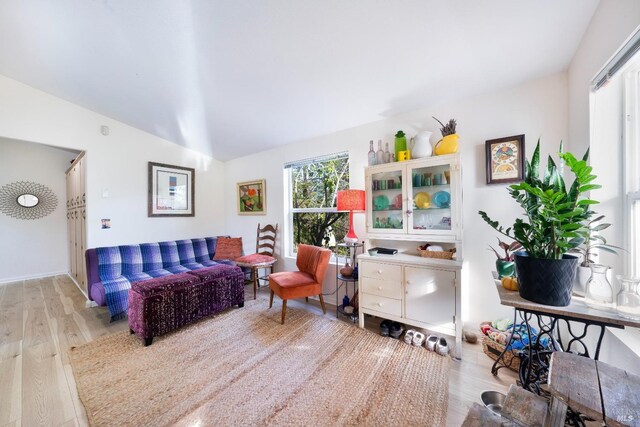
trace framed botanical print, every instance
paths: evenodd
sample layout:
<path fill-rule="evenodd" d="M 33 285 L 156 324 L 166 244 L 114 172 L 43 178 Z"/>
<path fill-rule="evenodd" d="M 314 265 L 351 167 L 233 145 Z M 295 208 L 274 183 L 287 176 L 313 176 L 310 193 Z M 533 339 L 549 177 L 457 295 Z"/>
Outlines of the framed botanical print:
<path fill-rule="evenodd" d="M 238 202 L 237 209 L 239 215 L 266 215 L 266 184 L 265 179 L 253 181 L 237 183 Z"/>
<path fill-rule="evenodd" d="M 518 182 L 523 180 L 524 174 L 525 144 L 525 135 L 518 135 L 497 139 L 487 140 L 485 144 L 486 158 L 486 180 L 487 184 L 496 184 Z"/>
<path fill-rule="evenodd" d="M 162 217 L 195 216 L 195 210 L 194 191 L 195 185 L 195 169 L 158 163 L 148 162 L 148 217 Z"/>

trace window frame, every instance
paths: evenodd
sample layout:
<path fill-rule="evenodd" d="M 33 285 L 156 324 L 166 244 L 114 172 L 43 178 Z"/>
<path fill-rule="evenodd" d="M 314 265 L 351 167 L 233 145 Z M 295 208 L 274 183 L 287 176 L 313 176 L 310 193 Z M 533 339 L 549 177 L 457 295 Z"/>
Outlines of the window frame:
<path fill-rule="evenodd" d="M 638 167 L 640 162 L 640 65 L 634 64 L 631 68 L 625 71 L 623 86 L 624 115 L 622 119 L 624 123 L 623 130 L 623 166 L 624 224 L 625 246 L 628 250 L 623 262 L 624 268 L 627 274 L 633 276 L 640 276 L 640 268 L 637 261 L 640 256 L 640 238 L 636 237 L 640 230 L 640 221 L 633 220 L 640 217 L 640 171 Z"/>
<path fill-rule="evenodd" d="M 299 213 L 338 213 L 337 207 L 317 208 L 293 208 L 293 169 L 297 166 L 301 166 L 308 163 L 334 160 L 342 158 L 346 159 L 349 169 L 349 181 L 351 174 L 351 159 L 348 151 L 345 151 L 326 155 L 323 155 L 291 162 L 285 163 L 283 171 L 284 175 L 285 189 L 284 193 L 285 197 L 284 203 L 287 212 L 286 231 L 285 253 L 287 257 L 296 258 L 294 234 L 294 214 Z M 332 250 L 331 262 L 335 262 L 335 255 Z M 344 214 L 349 215 L 346 211 Z"/>

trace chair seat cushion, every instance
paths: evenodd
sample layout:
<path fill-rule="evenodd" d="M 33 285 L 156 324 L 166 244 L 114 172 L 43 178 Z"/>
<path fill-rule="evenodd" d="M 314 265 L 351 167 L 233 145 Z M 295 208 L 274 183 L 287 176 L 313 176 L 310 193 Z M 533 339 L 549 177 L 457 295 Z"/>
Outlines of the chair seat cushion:
<path fill-rule="evenodd" d="M 322 286 L 314 280 L 313 276 L 307 273 L 298 271 L 294 272 L 284 272 L 274 273 L 269 275 L 269 286 L 282 300 L 299 298 L 321 294 Z"/>
<path fill-rule="evenodd" d="M 198 277 L 185 273 L 173 274 L 169 276 L 164 276 L 138 282 L 131 283 L 131 289 L 144 297 L 148 297 L 169 291 L 173 291 L 202 282 Z"/>
<path fill-rule="evenodd" d="M 272 256 L 254 253 L 255 254 L 246 255 L 239 258 L 235 260 L 236 264 L 242 267 L 267 266 L 272 264 L 276 262 L 276 258 L 272 257 Z"/>

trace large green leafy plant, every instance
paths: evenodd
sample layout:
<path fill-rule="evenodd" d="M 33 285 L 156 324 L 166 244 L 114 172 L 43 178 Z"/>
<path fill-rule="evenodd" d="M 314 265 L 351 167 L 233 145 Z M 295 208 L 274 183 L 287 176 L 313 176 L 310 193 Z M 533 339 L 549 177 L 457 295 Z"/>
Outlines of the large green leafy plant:
<path fill-rule="evenodd" d="M 481 217 L 498 232 L 519 242 L 530 257 L 546 259 L 562 259 L 563 254 L 581 245 L 588 237 L 589 230 L 585 225 L 593 214 L 589 207 L 599 202 L 586 197 L 584 193 L 602 187 L 594 182 L 596 176 L 592 174 L 592 168 L 587 164 L 589 149 L 580 161 L 571 154 L 563 152 L 561 142 L 559 157 L 574 175 L 574 181 L 568 189 L 553 159 L 549 156 L 546 169 L 542 177 L 539 171 L 540 167 L 540 143 L 539 139 L 530 163 L 527 159 L 524 181 L 510 186 L 509 191 L 511 196 L 524 210 L 524 218 L 517 218 L 513 226 L 505 229 L 492 219 L 484 211 L 478 211 Z"/>

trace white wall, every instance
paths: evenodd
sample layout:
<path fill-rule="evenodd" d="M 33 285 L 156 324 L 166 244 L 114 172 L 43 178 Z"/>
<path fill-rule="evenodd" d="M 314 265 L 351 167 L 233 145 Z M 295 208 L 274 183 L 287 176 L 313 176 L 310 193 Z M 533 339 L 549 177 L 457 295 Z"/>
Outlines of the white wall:
<path fill-rule="evenodd" d="M 437 131 L 437 125 L 431 116 L 446 120 L 452 117 L 459 121 L 460 149 L 463 164 L 465 273 L 463 285 L 463 318 L 475 328 L 479 321 L 496 318 L 501 315 L 512 315 L 512 311 L 500 306 L 490 273 L 494 268 L 495 256 L 486 250 L 488 243 L 494 244 L 496 234 L 477 214 L 477 210 L 485 210 L 498 220 L 512 222 L 518 212 L 504 185 L 487 186 L 485 175 L 485 140 L 524 133 L 526 137 L 526 152 L 531 155 L 538 137 L 542 137 L 543 152 L 556 151 L 561 139 L 566 139 L 568 132 L 567 80 L 565 74 L 558 74 L 492 93 L 425 109 L 297 143 L 226 162 L 226 197 L 229 202 L 226 207 L 226 224 L 228 234 L 243 236 L 246 250 L 251 251 L 255 236 L 255 226 L 258 221 L 284 224 L 283 163 L 348 149 L 350 155 L 351 187 L 364 189 L 364 170 L 369 139 L 393 142 L 393 135 L 399 128 L 411 135 L 422 129 Z M 267 179 L 267 215 L 262 217 L 238 216 L 231 201 L 235 199 L 235 182 L 259 178 Z M 356 232 L 360 238 L 365 237 L 364 214 L 355 214 Z M 333 292 L 336 279 L 329 273 L 325 283 L 325 292 Z M 277 269 L 295 269 L 294 259 L 287 259 L 278 265 Z"/>
<path fill-rule="evenodd" d="M 67 248 L 66 195 L 65 172 L 78 153 L 47 146 L 0 138 L 0 187 L 17 181 L 29 181 L 44 185 L 51 189 L 57 198 L 57 207 L 52 213 L 45 217 L 33 220 L 19 219 L 0 213 L 0 282 L 18 280 L 27 277 L 43 277 L 67 272 L 68 264 Z"/>
<path fill-rule="evenodd" d="M 217 235 L 224 233 L 224 164 L 209 157 L 169 142 L 30 87 L 0 75 L 0 137 L 70 148 L 87 151 L 87 247 L 105 246 Z M 147 163 L 150 161 L 195 168 L 195 217 L 173 218 L 147 218 Z M 101 230 L 100 218 L 110 218 L 112 226 L 109 230 Z M 107 137 L 100 134 L 100 125 L 108 125 L 111 133 Z M 108 190 L 109 197 L 102 198 L 103 190 Z M 0 271 L 0 281 L 6 275 Z M 3 240 L 0 244 L 4 246 L 8 244 Z"/>

